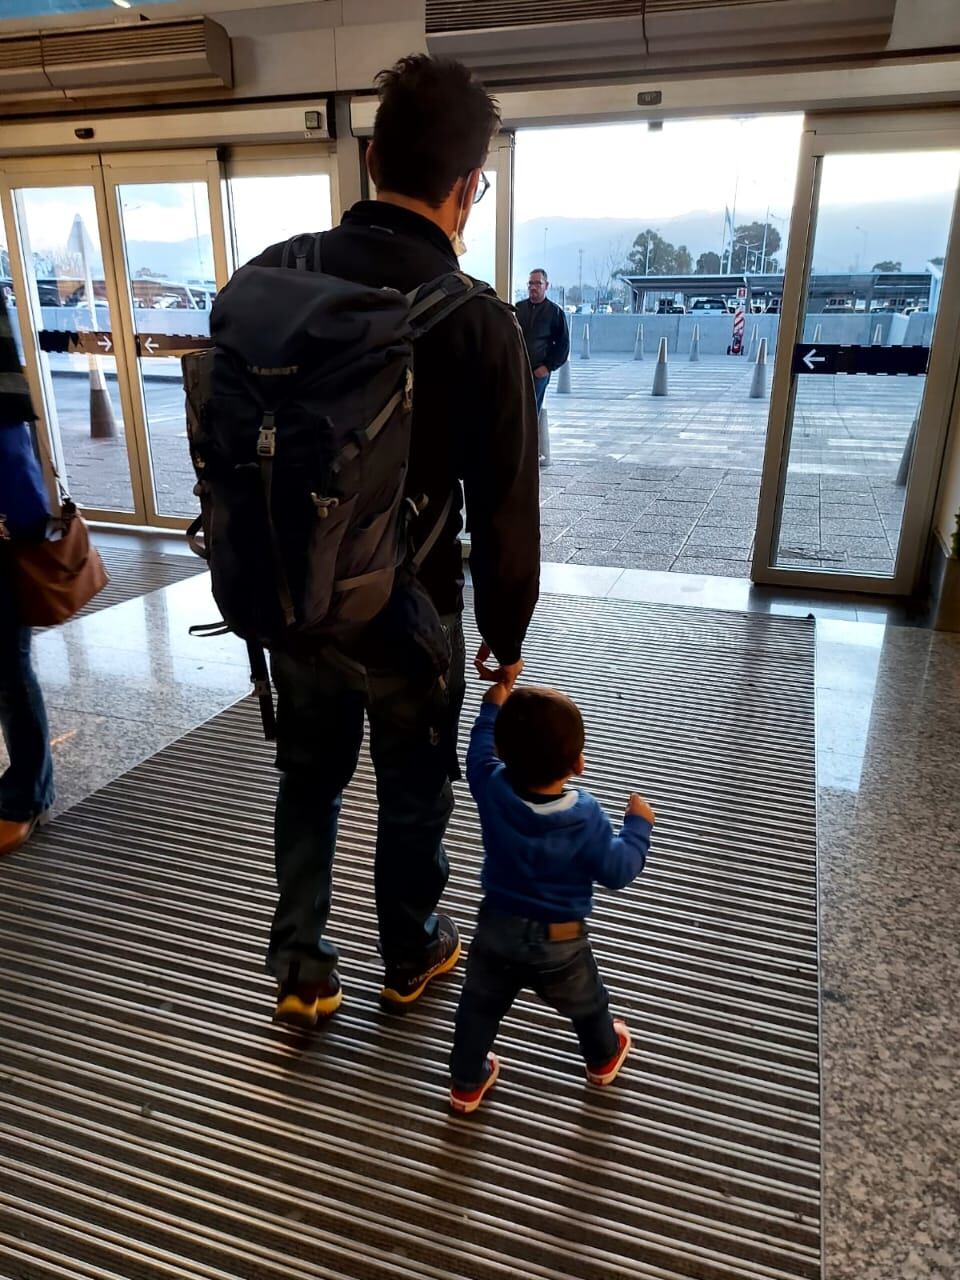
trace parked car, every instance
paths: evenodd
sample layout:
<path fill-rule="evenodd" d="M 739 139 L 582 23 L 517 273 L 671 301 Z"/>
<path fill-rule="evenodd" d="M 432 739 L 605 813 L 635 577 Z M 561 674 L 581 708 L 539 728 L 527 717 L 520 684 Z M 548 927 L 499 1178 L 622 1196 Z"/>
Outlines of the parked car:
<path fill-rule="evenodd" d="M 828 298 L 823 308 L 823 313 L 854 312 L 854 305 L 851 299 L 843 297 Z"/>
<path fill-rule="evenodd" d="M 727 314 L 728 305 L 725 299 L 717 297 L 708 297 L 695 299 L 690 309 L 690 313 L 705 314 Z"/>
<path fill-rule="evenodd" d="M 661 299 L 658 303 L 656 314 L 660 315 L 669 314 L 686 314 L 686 307 L 674 301 Z"/>
<path fill-rule="evenodd" d="M 909 316 L 915 314 L 927 314 L 929 308 L 920 306 L 910 306 L 903 309 L 902 314 L 905 316 Z"/>
<path fill-rule="evenodd" d="M 781 309 L 781 298 L 771 298 L 766 305 L 765 313 L 775 315 L 779 314 Z"/>

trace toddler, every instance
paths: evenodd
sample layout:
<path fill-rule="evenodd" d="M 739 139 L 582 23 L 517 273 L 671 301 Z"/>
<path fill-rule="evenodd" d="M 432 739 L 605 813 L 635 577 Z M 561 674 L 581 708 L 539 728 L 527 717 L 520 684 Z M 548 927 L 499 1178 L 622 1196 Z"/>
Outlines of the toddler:
<path fill-rule="evenodd" d="M 547 1004 L 571 1019 L 585 1060 L 587 1079 L 597 1086 L 613 1082 L 632 1045 L 627 1025 L 609 1014 L 608 996 L 594 960 L 584 921 L 591 911 L 593 882 L 615 889 L 628 885 L 644 867 L 656 814 L 641 796 L 631 794 L 622 830 L 616 836 L 598 801 L 585 791 L 566 785 L 584 772 L 584 724 L 573 700 L 552 689 L 497 684 L 486 695 L 473 731 L 467 758 L 467 778 L 479 810 L 485 854 L 481 881 L 485 890 L 457 1014 L 451 1069 L 450 1105 L 456 1112 L 474 1112 L 499 1075 L 499 1063 L 491 1049 L 501 1021 L 522 988 L 532 988 Z"/>

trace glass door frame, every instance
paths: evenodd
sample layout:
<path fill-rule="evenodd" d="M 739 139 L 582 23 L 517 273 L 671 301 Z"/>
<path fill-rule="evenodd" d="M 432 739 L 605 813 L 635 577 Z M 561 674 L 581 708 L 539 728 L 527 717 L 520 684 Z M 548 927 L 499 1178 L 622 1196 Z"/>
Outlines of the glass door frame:
<path fill-rule="evenodd" d="M 222 289 L 229 278 L 229 272 L 222 193 L 222 166 L 215 149 L 189 151 L 167 151 L 102 154 L 99 158 L 102 167 L 108 215 L 108 241 L 113 270 L 123 303 L 119 313 L 123 340 L 124 364 L 132 412 L 131 425 L 138 444 L 139 474 L 138 478 L 144 513 L 143 523 L 157 528 L 184 529 L 190 521 L 184 517 L 159 512 L 154 480 L 147 408 L 141 375 L 131 281 L 128 272 L 119 189 L 124 186 L 186 182 L 205 184 L 207 191 L 216 289 Z"/>
<path fill-rule="evenodd" d="M 84 517 L 96 522 L 181 529 L 189 523 L 185 518 L 158 513 L 146 412 L 139 369 L 131 287 L 128 276 L 119 197 L 121 185 L 173 182 L 203 182 L 207 188 L 216 285 L 221 289 L 229 277 L 222 198 L 222 168 L 215 149 L 183 151 L 95 153 L 0 160 L 0 210 L 8 231 L 12 278 L 17 297 L 27 298 L 31 292 L 24 254 L 25 236 L 14 198 L 16 189 L 35 187 L 90 187 L 94 191 L 113 346 L 133 502 L 133 511 L 84 506 Z M 68 488 L 70 477 L 57 432 L 50 430 L 48 404 L 54 403 L 49 371 L 41 358 L 35 320 L 39 299 L 34 297 L 34 306 L 18 308 L 27 376 L 42 438 Z"/>
<path fill-rule="evenodd" d="M 0 211 L 7 229 L 12 279 L 17 298 L 32 298 L 32 305 L 17 307 L 26 373 L 35 411 L 39 414 L 37 426 L 49 455 L 68 489 L 71 478 L 58 431 L 53 431 L 48 420 L 48 405 L 56 405 L 50 370 L 41 357 L 36 321 L 40 306 L 24 254 L 30 238 L 20 219 L 14 194 L 17 189 L 82 187 L 93 189 L 104 270 L 104 282 L 111 323 L 113 348 L 124 429 L 133 511 L 84 506 L 84 516 L 92 520 L 137 525 L 146 524 L 147 510 L 142 486 L 143 442 L 134 426 L 133 398 L 128 377 L 124 376 L 128 366 L 125 330 L 115 322 L 122 312 L 121 295 L 110 250 L 110 222 L 106 189 L 99 155 L 98 154 L 0 160 Z"/>
<path fill-rule="evenodd" d="M 960 366 L 960 353 L 951 339 L 960 325 L 960 189 L 955 200 L 921 409 L 908 481 L 894 573 L 891 577 L 782 567 L 775 563 L 792 436 L 796 380 L 793 370 L 794 348 L 805 322 L 808 279 L 812 264 L 823 159 L 830 155 L 947 150 L 960 150 L 960 112 L 952 110 L 805 117 L 785 268 L 783 295 L 761 483 L 752 578 L 756 584 L 873 594 L 910 595 L 918 586 L 934 512 L 938 484 Z"/>
<path fill-rule="evenodd" d="M 512 305 L 514 165 L 515 135 L 511 132 L 500 132 L 494 140 L 484 169 L 496 172 L 496 211 L 495 274 L 494 287 L 500 298 Z"/>
<path fill-rule="evenodd" d="M 232 270 L 239 268 L 244 262 L 237 260 L 233 205 L 230 188 L 231 180 L 253 177 L 291 177 L 317 175 L 327 176 L 330 182 L 332 226 L 337 227 L 342 216 L 338 167 L 334 143 L 311 143 L 263 144 L 228 146 L 222 157 L 222 183 L 224 223 L 229 262 Z M 304 232 L 316 229 L 303 226 Z"/>

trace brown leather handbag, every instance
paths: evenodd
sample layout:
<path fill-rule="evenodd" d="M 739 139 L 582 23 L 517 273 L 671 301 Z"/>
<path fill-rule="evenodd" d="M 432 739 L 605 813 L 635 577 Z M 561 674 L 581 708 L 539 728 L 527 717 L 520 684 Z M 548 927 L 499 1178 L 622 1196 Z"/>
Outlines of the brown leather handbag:
<path fill-rule="evenodd" d="M 109 580 L 100 555 L 91 544 L 87 526 L 69 497 L 61 495 L 61 514 L 50 522 L 47 538 L 40 542 L 13 542 L 13 583 L 19 622 L 29 626 L 49 626 L 63 623 L 72 617 L 102 590 Z"/>

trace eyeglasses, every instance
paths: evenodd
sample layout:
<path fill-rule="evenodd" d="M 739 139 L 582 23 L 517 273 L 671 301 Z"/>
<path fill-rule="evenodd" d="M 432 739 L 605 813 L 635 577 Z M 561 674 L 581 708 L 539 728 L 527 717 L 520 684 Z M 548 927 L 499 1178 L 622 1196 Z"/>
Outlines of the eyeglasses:
<path fill-rule="evenodd" d="M 479 183 L 473 200 L 473 204 L 478 204 L 490 188 L 491 184 L 484 171 L 481 170 Z"/>

